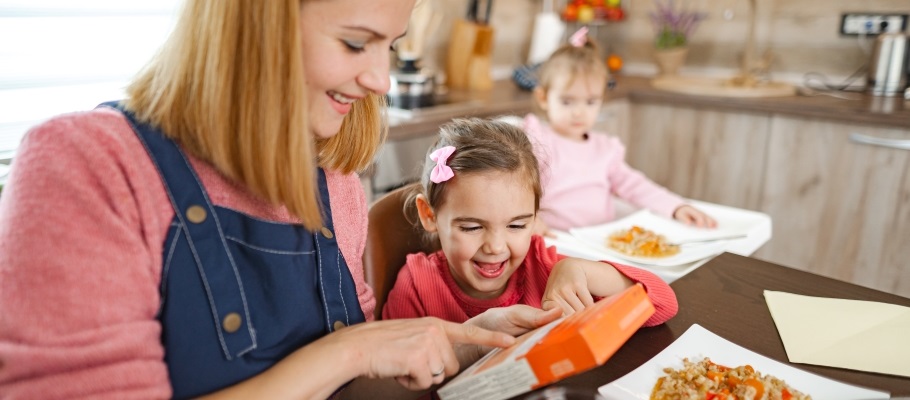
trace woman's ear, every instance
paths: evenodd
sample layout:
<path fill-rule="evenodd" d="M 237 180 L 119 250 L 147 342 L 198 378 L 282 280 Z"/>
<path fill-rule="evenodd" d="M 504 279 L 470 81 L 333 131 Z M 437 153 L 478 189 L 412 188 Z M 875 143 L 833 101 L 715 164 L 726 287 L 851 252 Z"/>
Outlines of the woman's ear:
<path fill-rule="evenodd" d="M 427 199 L 423 194 L 418 194 L 415 200 L 419 218 L 422 226 L 428 232 L 433 233 L 437 232 L 437 226 L 434 212 Z"/>
<path fill-rule="evenodd" d="M 533 91 L 533 96 L 538 105 L 541 109 L 545 111 L 547 110 L 546 91 L 540 87 L 536 87 Z"/>

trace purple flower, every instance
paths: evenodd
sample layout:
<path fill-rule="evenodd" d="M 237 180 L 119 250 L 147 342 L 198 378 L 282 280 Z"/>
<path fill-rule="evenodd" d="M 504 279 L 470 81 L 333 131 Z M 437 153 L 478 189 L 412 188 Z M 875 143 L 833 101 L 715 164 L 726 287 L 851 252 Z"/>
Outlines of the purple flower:
<path fill-rule="evenodd" d="M 649 14 L 656 31 L 655 47 L 662 49 L 683 46 L 687 44 L 688 38 L 694 31 L 698 24 L 707 17 L 706 13 L 691 11 L 676 7 L 676 0 L 655 0 L 655 10 Z"/>

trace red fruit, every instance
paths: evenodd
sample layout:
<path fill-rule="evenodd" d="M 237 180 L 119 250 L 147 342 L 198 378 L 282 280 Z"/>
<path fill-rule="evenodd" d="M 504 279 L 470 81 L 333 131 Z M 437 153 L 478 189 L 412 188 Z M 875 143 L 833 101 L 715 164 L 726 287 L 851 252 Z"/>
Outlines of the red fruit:
<path fill-rule="evenodd" d="M 606 19 L 610 21 L 618 21 L 624 19 L 624 13 L 622 8 L 612 8 L 608 7 L 606 10 Z"/>
<path fill-rule="evenodd" d="M 577 20 L 578 16 L 578 7 L 574 4 L 570 3 L 566 5 L 566 6 L 562 14 L 562 18 L 566 21 L 573 22 Z"/>

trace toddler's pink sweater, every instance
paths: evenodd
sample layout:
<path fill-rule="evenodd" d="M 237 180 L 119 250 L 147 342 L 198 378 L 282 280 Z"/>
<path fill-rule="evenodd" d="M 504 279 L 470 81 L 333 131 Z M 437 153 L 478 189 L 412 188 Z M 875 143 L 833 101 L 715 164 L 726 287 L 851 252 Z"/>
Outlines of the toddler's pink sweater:
<path fill-rule="evenodd" d="M 160 337 L 161 327 L 157 319 L 163 243 L 174 213 L 158 173 L 145 150 L 122 115 L 107 108 L 57 117 L 29 131 L 17 155 L 9 182 L 0 197 L 0 398 L 18 399 L 89 398 L 99 399 L 168 398 L 171 393 Z M 336 238 L 353 275 L 364 316 L 371 320 L 376 301 L 363 276 L 362 255 L 366 237 L 367 205 L 358 176 L 327 171 Z M 200 160 L 189 157 L 213 203 L 263 219 L 284 223 L 297 222 L 284 208 L 263 201 Z"/>
<path fill-rule="evenodd" d="M 672 218 L 673 212 L 684 203 L 683 199 L 648 179 L 645 175 L 629 166 L 625 160 L 625 148 L 619 139 L 600 133 L 589 133 L 586 141 L 576 141 L 563 137 L 530 113 L 524 120 L 524 128 L 535 147 L 540 166 L 543 189 L 540 215 L 550 228 L 566 231 L 572 228 L 602 224 L 614 220 L 613 195 L 629 202 L 638 207 L 649 209 L 661 215 Z"/>

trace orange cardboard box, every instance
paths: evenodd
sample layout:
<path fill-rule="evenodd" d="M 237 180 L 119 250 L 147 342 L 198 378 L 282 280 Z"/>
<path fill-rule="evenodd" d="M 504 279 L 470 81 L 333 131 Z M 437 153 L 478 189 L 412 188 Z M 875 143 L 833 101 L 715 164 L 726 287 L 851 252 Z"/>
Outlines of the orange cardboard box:
<path fill-rule="evenodd" d="M 442 400 L 489 400 L 506 399 L 601 365 L 619 349 L 641 326 L 654 312 L 654 307 L 640 285 L 635 285 L 619 294 L 600 301 L 590 308 L 554 322 L 523 335 L 516 344 L 506 349 L 495 349 L 437 391 Z"/>

